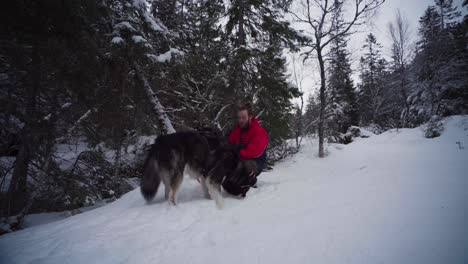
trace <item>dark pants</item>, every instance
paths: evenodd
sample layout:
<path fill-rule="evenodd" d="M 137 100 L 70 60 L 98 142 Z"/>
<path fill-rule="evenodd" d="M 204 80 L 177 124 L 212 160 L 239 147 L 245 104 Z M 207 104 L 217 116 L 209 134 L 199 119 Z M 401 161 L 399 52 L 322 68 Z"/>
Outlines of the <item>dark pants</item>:
<path fill-rule="evenodd" d="M 256 177 L 257 178 L 260 175 L 264 168 L 266 161 L 266 151 L 264 151 L 261 156 L 252 159 L 241 161 L 245 164 L 244 166 L 248 169 L 246 170 L 250 172 L 254 171 L 255 172 L 254 176 L 254 180 L 251 182 L 251 186 L 255 186 L 257 181 Z"/>
<path fill-rule="evenodd" d="M 266 150 L 265 150 L 260 157 L 252 159 L 256 164 L 256 175 L 254 176 L 258 176 L 263 170 L 266 162 L 267 155 L 266 154 Z"/>
<path fill-rule="evenodd" d="M 266 153 L 263 153 L 260 157 L 252 159 L 246 160 L 242 160 L 240 165 L 242 169 L 236 173 L 233 177 L 230 177 L 224 180 L 222 185 L 225 190 L 229 193 L 236 196 L 240 195 L 244 198 L 250 187 L 256 188 L 257 177 L 263 170 L 265 164 L 266 158 Z M 255 172 L 253 176 L 250 176 L 251 172 Z"/>

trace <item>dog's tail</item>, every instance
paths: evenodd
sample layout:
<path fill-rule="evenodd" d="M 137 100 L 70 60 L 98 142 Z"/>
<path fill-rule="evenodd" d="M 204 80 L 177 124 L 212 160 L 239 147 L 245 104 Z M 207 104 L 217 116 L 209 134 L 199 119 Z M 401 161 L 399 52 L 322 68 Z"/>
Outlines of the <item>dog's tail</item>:
<path fill-rule="evenodd" d="M 141 182 L 141 187 L 140 189 L 142 194 L 146 201 L 151 201 L 155 196 L 157 192 L 161 179 L 159 173 L 159 168 L 157 156 L 157 153 L 152 154 L 151 151 L 145 163 L 143 176 Z"/>

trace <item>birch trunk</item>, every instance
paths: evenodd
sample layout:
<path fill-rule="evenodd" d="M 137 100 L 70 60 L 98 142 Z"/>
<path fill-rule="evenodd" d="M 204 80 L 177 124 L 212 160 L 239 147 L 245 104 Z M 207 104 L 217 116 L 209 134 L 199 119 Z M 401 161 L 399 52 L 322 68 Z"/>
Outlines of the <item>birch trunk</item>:
<path fill-rule="evenodd" d="M 163 134 L 171 134 L 176 132 L 169 118 L 155 93 L 153 91 L 147 79 L 142 72 L 141 67 L 137 64 L 135 64 L 136 75 L 138 79 L 142 84 L 145 91 L 150 101 L 153 106 L 153 108 L 157 115 L 159 121 L 162 125 L 163 130 Z"/>

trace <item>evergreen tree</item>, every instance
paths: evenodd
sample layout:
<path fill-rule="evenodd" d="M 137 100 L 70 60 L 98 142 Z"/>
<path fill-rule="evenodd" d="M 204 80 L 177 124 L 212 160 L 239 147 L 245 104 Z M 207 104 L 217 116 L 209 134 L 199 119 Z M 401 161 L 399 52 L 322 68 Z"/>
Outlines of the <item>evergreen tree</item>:
<path fill-rule="evenodd" d="M 228 58 L 229 66 L 227 70 L 229 95 L 237 101 L 252 101 L 258 110 L 264 109 L 268 112 L 262 115 L 262 119 L 272 131 L 271 138 L 272 146 L 286 137 L 290 132 L 287 120 L 292 108 L 290 97 L 298 95 L 297 89 L 291 88 L 286 81 L 286 72 L 285 61 L 282 57 L 281 47 L 287 46 L 292 47 L 297 38 L 296 34 L 290 27 L 288 22 L 284 21 L 283 14 L 289 9 L 290 1 L 279 1 L 233 0 L 227 8 L 228 20 L 226 27 L 226 35 L 234 48 Z"/>
<path fill-rule="evenodd" d="M 272 46 L 262 53 L 258 65 L 257 95 L 256 107 L 261 115 L 262 124 L 267 131 L 271 140 L 269 146 L 275 146 L 291 136 L 291 123 L 293 106 L 291 102 L 291 98 L 299 96 L 299 92 L 296 87 L 291 86 L 287 81 L 286 68 L 286 62 L 285 58 L 281 57 L 281 51 L 279 46 Z"/>
<path fill-rule="evenodd" d="M 331 142 L 339 139 L 341 133 L 345 133 L 350 126 L 354 125 L 358 125 L 359 119 L 357 100 L 351 76 L 352 72 L 349 60 L 349 54 L 347 50 L 347 44 L 346 35 L 340 35 L 333 39 L 330 49 L 329 56 L 328 74 L 327 78 L 328 82 L 326 116 L 327 114 L 326 125 L 327 134 Z M 342 15 L 341 6 L 333 13 L 334 25 L 338 29 L 341 25 L 343 20 Z"/>
<path fill-rule="evenodd" d="M 440 18 L 441 27 L 444 28 L 452 26 L 452 25 L 457 22 L 455 21 L 461 14 L 453 4 L 453 0 L 435 0 L 436 7 L 438 8 L 438 11 Z"/>
<path fill-rule="evenodd" d="M 431 6 L 427 8 L 424 14 L 420 19 L 419 36 L 415 58 L 412 64 L 412 92 L 408 97 L 408 102 L 410 106 L 408 115 L 410 119 L 411 125 L 417 125 L 430 119 L 434 116 L 444 116 L 459 113 L 463 113 L 467 110 L 466 103 L 466 82 L 465 78 L 467 66 L 466 56 L 466 46 L 460 44 L 459 40 L 466 40 L 466 35 L 457 30 L 458 26 L 447 22 L 442 22 L 442 17 L 445 16 L 445 20 L 456 13 L 449 2 L 448 4 L 440 5 L 442 9 Z"/>
<path fill-rule="evenodd" d="M 360 76 L 361 82 L 359 86 L 359 99 L 361 122 L 362 125 L 368 125 L 372 123 L 383 125 L 385 120 L 392 108 L 392 105 L 387 101 L 389 90 L 386 86 L 388 75 L 387 62 L 381 55 L 382 46 L 373 34 L 369 34 L 367 37 L 363 46 L 365 50 L 364 56 L 361 57 L 360 62 L 361 71 Z"/>

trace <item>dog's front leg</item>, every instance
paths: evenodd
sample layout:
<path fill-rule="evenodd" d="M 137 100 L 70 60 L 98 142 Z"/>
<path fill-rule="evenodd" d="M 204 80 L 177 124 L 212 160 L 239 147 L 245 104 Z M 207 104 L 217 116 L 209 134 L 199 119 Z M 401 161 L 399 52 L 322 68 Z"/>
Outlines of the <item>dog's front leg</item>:
<path fill-rule="evenodd" d="M 210 196 L 214 201 L 215 199 L 216 204 L 219 209 L 222 209 L 224 204 L 222 195 L 221 194 L 221 187 L 220 183 L 216 182 L 212 177 L 208 176 L 209 177 L 205 180 L 206 184 L 207 190 Z"/>

